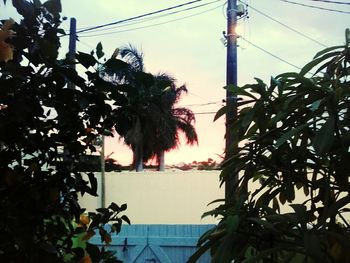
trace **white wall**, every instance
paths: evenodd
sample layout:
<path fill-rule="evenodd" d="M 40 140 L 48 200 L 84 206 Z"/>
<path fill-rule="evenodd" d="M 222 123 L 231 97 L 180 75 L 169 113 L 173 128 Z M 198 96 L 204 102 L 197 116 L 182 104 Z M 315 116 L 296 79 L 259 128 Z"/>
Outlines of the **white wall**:
<path fill-rule="evenodd" d="M 201 220 L 201 215 L 205 212 L 216 207 L 219 204 L 214 204 L 208 207 L 207 204 L 217 199 L 222 199 L 224 196 L 224 187 L 219 188 L 219 177 L 220 171 L 197 171 L 192 171 L 141 172 L 139 173 L 134 172 L 106 173 L 106 206 L 113 202 L 119 205 L 127 202 L 128 208 L 125 213 L 130 219 L 132 224 L 208 224 L 217 223 L 213 217 L 207 217 Z M 101 207 L 101 201 L 100 197 L 93 197 L 89 195 L 85 195 L 80 200 L 81 206 L 87 208 L 87 211 L 94 211 L 94 209 Z M 296 198 L 294 203 L 302 203 L 306 197 L 301 189 L 296 192 Z M 281 207 L 281 213 L 291 212 L 294 210 L 287 203 Z M 249 184 L 249 188 L 252 192 L 260 186 L 257 181 Z M 97 178 L 100 192 L 100 174 L 96 173 Z M 349 220 L 350 212 L 344 216 Z"/>
<path fill-rule="evenodd" d="M 167 171 L 165 172 L 144 172 L 138 173 L 134 172 L 106 173 L 106 205 L 114 202 L 120 205 L 127 202 L 128 208 L 125 213 L 130 219 L 133 224 L 211 224 L 216 222 L 214 218 L 208 217 L 201 219 L 201 215 L 205 212 L 217 206 L 217 203 L 209 207 L 206 205 L 216 199 L 220 199 L 224 197 L 224 187 L 219 188 L 219 177 L 220 171 Z M 94 211 L 95 208 L 101 207 L 101 203 L 100 197 L 92 197 L 88 195 L 84 195 L 80 200 L 81 207 L 87 207 L 87 211 Z M 100 190 L 100 174 L 96 173 L 99 184 L 99 192 Z"/>

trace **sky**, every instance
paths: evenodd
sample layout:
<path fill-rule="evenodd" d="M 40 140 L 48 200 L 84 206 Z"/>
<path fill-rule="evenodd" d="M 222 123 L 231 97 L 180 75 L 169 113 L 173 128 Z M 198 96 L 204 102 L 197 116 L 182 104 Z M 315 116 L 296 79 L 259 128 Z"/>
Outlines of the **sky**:
<path fill-rule="evenodd" d="M 226 11 L 227 5 L 224 0 L 203 0 L 198 2 L 142 19 L 116 25 L 111 28 L 78 34 L 77 51 L 90 52 L 101 41 L 105 54 L 112 54 L 115 48 L 131 44 L 143 52 L 146 71 L 153 73 L 165 72 L 176 78 L 178 85 L 186 84 L 189 92 L 183 96 L 178 105 L 190 108 L 196 115 L 195 125 L 199 139 L 198 146 L 186 146 L 183 140 L 178 149 L 165 154 L 166 164 L 189 163 L 193 161 L 204 161 L 210 158 L 219 161 L 224 151 L 225 118 L 212 122 L 215 114 L 223 105 L 225 97 L 226 65 L 226 49 L 221 40 L 226 29 Z M 290 2 L 282 0 L 242 0 L 249 15 L 239 20 L 237 32 L 242 36 L 238 39 L 238 85 L 253 83 L 256 76 L 268 83 L 270 77 L 285 72 L 296 71 L 312 59 L 317 52 L 329 46 L 344 44 L 345 29 L 350 26 L 350 1 L 340 0 L 346 4 L 334 4 L 311 0 L 294 0 Z M 135 0 L 61 0 L 63 10 L 62 15 L 68 18 L 62 25 L 63 29 L 69 30 L 69 18 L 76 17 L 78 30 L 85 28 L 117 21 L 189 2 L 185 0 L 149 0 L 145 1 Z M 126 165 L 131 162 L 132 154 L 129 148 L 117 136 L 106 139 L 105 154 L 115 159 L 120 163 Z M 7 7 L 0 6 L 0 19 L 11 17 L 18 19 L 8 2 Z M 61 51 L 64 55 L 68 49 L 68 38 L 63 38 Z M 320 8 L 336 9 L 347 13 L 322 10 Z M 313 8 L 295 4 L 291 2 L 305 4 L 320 7 Z M 186 11 L 190 6 L 195 8 Z M 168 14 L 176 11 L 176 14 Z"/>

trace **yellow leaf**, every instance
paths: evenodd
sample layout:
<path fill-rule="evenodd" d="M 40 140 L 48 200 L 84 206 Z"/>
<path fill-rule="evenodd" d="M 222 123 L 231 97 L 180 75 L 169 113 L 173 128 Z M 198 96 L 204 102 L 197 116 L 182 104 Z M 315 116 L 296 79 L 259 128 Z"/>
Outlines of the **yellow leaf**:
<path fill-rule="evenodd" d="M 9 44 L 4 41 L 9 38 L 10 38 L 15 34 L 14 31 L 10 30 L 14 23 L 14 20 L 11 18 L 5 22 L 0 30 L 0 62 L 2 61 L 6 62 L 13 59 L 13 47 L 9 45 Z"/>
<path fill-rule="evenodd" d="M 0 62 L 2 61 L 6 62 L 10 60 L 13 60 L 13 48 L 8 44 L 3 41 L 1 41 L 0 44 Z"/>
<path fill-rule="evenodd" d="M 11 18 L 7 20 L 6 21 L 3 25 L 2 29 L 6 31 L 7 30 L 8 30 L 14 25 L 15 21 Z"/>
<path fill-rule="evenodd" d="M 81 259 L 77 262 L 79 263 L 92 263 L 92 261 L 89 255 L 84 256 L 82 259 Z"/>
<path fill-rule="evenodd" d="M 0 30 L 0 41 L 4 41 L 9 38 L 10 38 L 15 35 L 15 32 L 12 30 L 10 30 L 14 23 L 14 20 L 11 18 L 5 22 Z"/>
<path fill-rule="evenodd" d="M 84 225 L 88 225 L 90 223 L 90 219 L 87 215 L 83 214 L 81 214 L 80 217 L 80 223 Z"/>

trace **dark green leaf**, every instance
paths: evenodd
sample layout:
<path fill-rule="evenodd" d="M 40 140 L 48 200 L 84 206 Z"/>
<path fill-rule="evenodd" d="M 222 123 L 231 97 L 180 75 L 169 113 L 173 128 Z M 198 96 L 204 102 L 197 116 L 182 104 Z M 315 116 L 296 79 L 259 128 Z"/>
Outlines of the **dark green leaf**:
<path fill-rule="evenodd" d="M 237 241 L 237 236 L 227 235 L 223 237 L 212 258 L 212 263 L 230 263 L 234 257 L 234 253 L 232 248 L 238 240 Z"/>
<path fill-rule="evenodd" d="M 291 204 L 290 206 L 292 207 L 295 212 L 299 222 L 302 229 L 305 230 L 307 229 L 308 216 L 306 212 L 306 207 L 304 205 L 298 204 Z"/>
<path fill-rule="evenodd" d="M 229 233 L 231 234 L 235 232 L 237 229 L 239 225 L 239 216 L 237 215 L 230 216 L 232 215 L 228 216 L 226 220 L 225 221 L 228 232 Z"/>
<path fill-rule="evenodd" d="M 315 59 L 331 51 L 336 49 L 345 48 L 345 46 L 343 45 L 341 46 L 335 46 L 326 48 L 323 50 L 317 53 L 316 54 L 313 59 Z"/>
<path fill-rule="evenodd" d="M 101 43 L 100 41 L 97 45 L 96 50 L 96 54 L 98 58 L 99 59 L 103 57 L 104 55 L 103 48 Z"/>
<path fill-rule="evenodd" d="M 55 14 L 60 13 L 62 11 L 61 2 L 60 0 L 49 0 L 47 1 L 43 4 L 47 9 L 50 13 Z"/>
<path fill-rule="evenodd" d="M 51 62 L 55 60 L 57 60 L 56 59 L 58 55 L 58 51 L 56 43 L 43 39 L 39 41 L 40 45 L 40 50 L 43 56 Z"/>
<path fill-rule="evenodd" d="M 123 70 L 125 70 L 129 68 L 129 65 L 125 62 L 121 60 L 113 58 L 106 60 L 105 67 L 106 67 L 108 71 L 113 72 L 117 72 Z"/>
<path fill-rule="evenodd" d="M 279 251 L 280 250 L 282 250 L 282 248 L 277 246 L 277 247 L 272 248 L 264 250 L 263 250 L 256 255 L 246 259 L 241 262 L 242 263 L 254 263 L 261 262 L 261 259 L 265 259 L 266 258 L 272 254 Z"/>
<path fill-rule="evenodd" d="M 322 154 L 328 151 L 331 147 L 334 141 L 335 121 L 335 120 L 334 116 L 330 116 L 320 129 L 316 134 L 312 141 L 316 151 L 318 154 Z"/>
<path fill-rule="evenodd" d="M 246 220 L 250 221 L 259 225 L 260 226 L 261 226 L 266 229 L 273 232 L 278 232 L 276 228 L 269 222 L 265 220 L 259 218 L 255 218 L 251 217 L 246 219 Z"/>
<path fill-rule="evenodd" d="M 127 208 L 127 204 L 122 204 L 120 208 L 120 210 L 121 212 L 126 210 Z"/>
<path fill-rule="evenodd" d="M 58 30 L 57 28 L 57 33 L 64 35 L 66 34 L 64 30 L 65 29 L 60 28 Z"/>
<path fill-rule="evenodd" d="M 86 245 L 86 249 L 93 263 L 94 262 L 99 262 L 100 260 L 101 254 L 100 256 L 100 251 L 97 245 L 91 244 L 87 242 Z"/>
<path fill-rule="evenodd" d="M 228 108 L 230 107 L 227 106 L 223 106 L 225 107 L 220 108 L 217 112 L 214 118 L 214 122 L 215 121 L 228 112 Z"/>
<path fill-rule="evenodd" d="M 57 253 L 57 249 L 51 244 L 48 242 L 41 242 L 39 246 L 40 248 L 46 252 L 51 254 L 55 254 Z"/>
<path fill-rule="evenodd" d="M 299 126 L 293 129 L 291 129 L 285 133 L 279 138 L 278 138 L 276 142 L 275 147 L 278 148 L 287 141 L 291 139 L 293 137 L 299 133 L 304 129 L 310 125 L 309 123 L 305 123 L 305 124 Z"/>
<path fill-rule="evenodd" d="M 97 196 L 97 180 L 93 173 L 88 173 L 89 180 L 91 188 L 91 190 L 90 194 L 94 196 Z"/>
<path fill-rule="evenodd" d="M 322 262 L 325 255 L 324 250 L 325 249 L 322 249 L 320 241 L 318 237 L 311 232 L 306 232 L 304 235 L 304 245 L 306 249 L 307 254 L 318 260 L 318 262 Z"/>
<path fill-rule="evenodd" d="M 195 253 L 191 255 L 187 262 L 188 263 L 197 263 L 201 256 L 212 247 L 215 243 L 214 241 L 210 240 L 204 244 L 198 248 L 198 249 Z"/>
<path fill-rule="evenodd" d="M 110 211 L 106 208 L 97 208 L 96 211 L 102 214 L 106 214 Z"/>
<path fill-rule="evenodd" d="M 233 96 L 237 96 L 240 95 L 249 97 L 255 100 L 257 100 L 257 99 L 254 95 L 250 93 L 245 90 L 247 88 L 249 88 L 249 85 L 243 86 L 245 87 L 240 87 L 233 85 L 229 85 L 225 87 Z"/>
<path fill-rule="evenodd" d="M 17 12 L 23 16 L 23 17 L 28 18 L 33 18 L 34 14 L 34 5 L 31 3 L 25 0 L 12 0 L 12 3 L 15 8 L 16 8 Z"/>
<path fill-rule="evenodd" d="M 348 196 L 343 197 L 337 201 L 327 208 L 326 208 L 324 213 L 318 218 L 318 224 L 323 224 L 329 218 L 334 218 L 338 212 L 340 210 L 345 206 L 350 203 L 350 195 L 346 195 Z"/>
<path fill-rule="evenodd" d="M 86 68 L 89 68 L 91 66 L 93 67 L 97 62 L 95 58 L 91 55 L 86 53 L 80 52 L 79 51 L 76 55 L 76 59 Z"/>
<path fill-rule="evenodd" d="M 249 127 L 251 124 L 255 116 L 256 110 L 256 108 L 255 107 L 251 108 L 252 107 L 246 107 L 239 113 L 241 114 L 245 114 L 243 116 L 242 126 L 245 128 Z"/>
<path fill-rule="evenodd" d="M 112 202 L 109 206 L 108 208 L 112 210 L 114 212 L 119 212 L 120 210 L 120 208 L 116 203 Z"/>
<path fill-rule="evenodd" d="M 131 223 L 129 218 L 125 215 L 124 215 L 120 217 L 122 218 L 121 219 L 130 225 Z"/>
<path fill-rule="evenodd" d="M 324 55 L 320 57 L 318 57 L 312 61 L 310 62 L 301 69 L 300 74 L 300 75 L 304 76 L 304 75 L 312 70 L 315 66 L 324 61 L 327 59 L 340 54 L 341 52 L 340 50 L 339 52 L 335 52 L 327 53 Z"/>

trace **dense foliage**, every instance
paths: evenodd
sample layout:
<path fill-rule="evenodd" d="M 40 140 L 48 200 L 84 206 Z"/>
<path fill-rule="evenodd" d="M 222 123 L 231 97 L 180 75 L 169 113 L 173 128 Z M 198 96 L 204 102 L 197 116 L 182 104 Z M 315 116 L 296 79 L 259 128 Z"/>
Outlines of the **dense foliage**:
<path fill-rule="evenodd" d="M 350 174 L 350 48 L 348 39 L 346 45 L 328 48 L 320 52 L 298 73 L 285 73 L 271 79 L 269 85 L 256 78 L 257 83 L 245 85 L 241 87 L 226 87 L 245 100 L 239 101 L 239 112 L 230 131 L 234 134 L 239 142 L 237 154 L 228 159 L 224 164 L 221 176 L 222 184 L 237 177 L 236 199 L 227 201 L 206 215 L 218 216 L 221 220 L 217 226 L 205 234 L 199 241 L 200 248 L 188 262 L 194 262 L 200 254 L 209 249 L 212 254 L 214 263 L 242 262 L 244 263 L 261 262 L 350 262 L 350 227 L 349 222 L 350 186 L 349 182 Z M 229 109 L 223 108 L 218 112 L 217 117 L 222 115 Z"/>
<path fill-rule="evenodd" d="M 98 230 L 103 241 L 108 244 L 112 238 L 103 226 L 109 221 L 112 225 L 111 232 L 119 232 L 123 220 L 128 222 L 128 218 L 119 214 L 126 209 L 126 205 L 119 206 L 114 204 L 97 212 L 81 217 L 83 212 L 78 203 L 78 195 L 87 193 L 96 196 L 97 181 L 92 173 L 82 173 L 77 166 L 81 156 L 96 150 L 92 143 L 99 135 L 109 135 L 116 121 L 116 110 L 106 101 L 113 101 L 114 105 L 119 106 L 125 98 L 117 87 L 101 78 L 97 69 L 98 62 L 103 56 L 102 45 L 98 44 L 94 55 L 77 52 L 76 56 L 77 62 L 67 58 L 58 60 L 60 38 L 66 33 L 59 28 L 61 21 L 61 5 L 59 0 L 49 0 L 43 3 L 39 1 L 13 0 L 12 4 L 23 18 L 19 23 L 9 20 L 2 20 L 0 34 L 0 214 L 0 262 L 76 262 L 80 260 L 97 262 L 103 258 L 109 257 L 110 262 L 116 262 L 109 254 L 91 245 L 76 246 L 73 242 L 78 233 L 84 234 L 85 241 Z M 112 57 L 104 61 L 105 67 L 117 72 L 128 66 L 122 61 Z M 84 78 L 71 66 L 75 64 L 85 68 L 86 74 Z M 69 81 L 75 85 L 74 89 L 66 87 Z"/>

